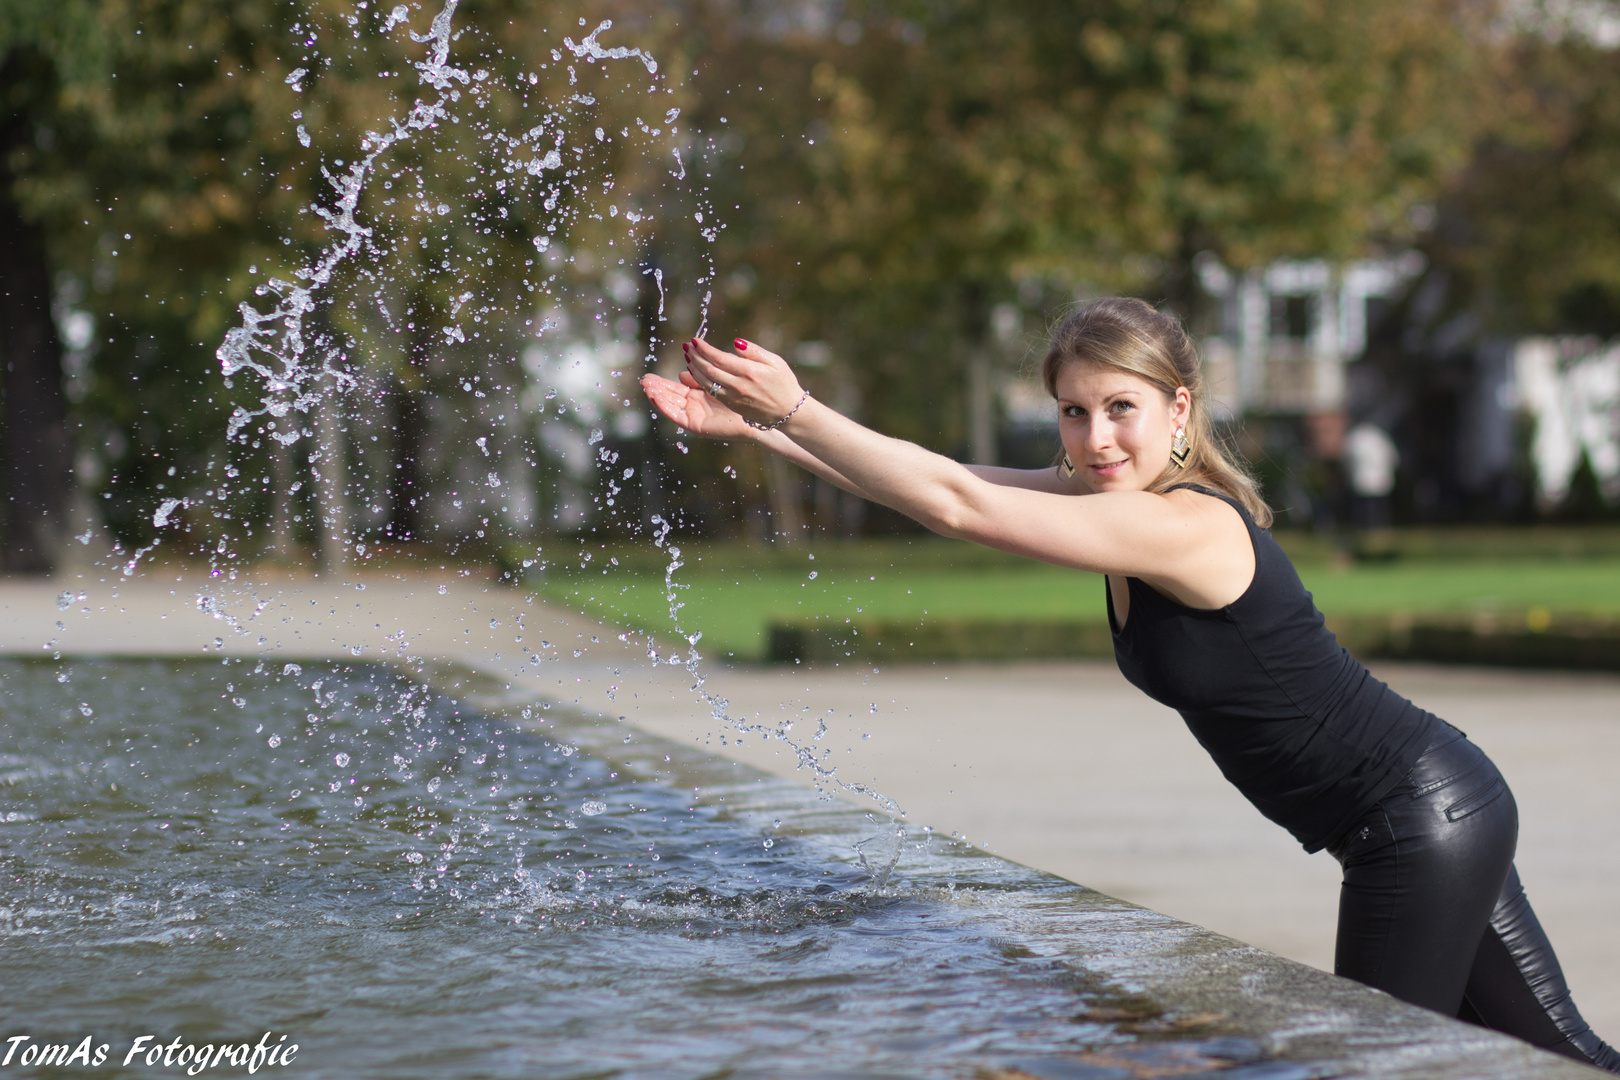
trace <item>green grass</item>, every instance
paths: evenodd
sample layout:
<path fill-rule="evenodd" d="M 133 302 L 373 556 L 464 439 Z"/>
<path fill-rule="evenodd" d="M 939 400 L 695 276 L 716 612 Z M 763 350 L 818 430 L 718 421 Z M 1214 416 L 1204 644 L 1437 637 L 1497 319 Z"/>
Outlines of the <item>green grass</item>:
<path fill-rule="evenodd" d="M 1303 567 L 1300 574 L 1322 610 L 1329 615 L 1460 612 L 1465 611 L 1523 611 L 1536 607 L 1567 614 L 1600 615 L 1620 613 L 1620 558 L 1554 560 L 1516 560 L 1446 563 L 1359 564 L 1348 568 Z"/>
<path fill-rule="evenodd" d="M 865 559 L 825 552 L 812 561 L 803 551 L 789 556 L 793 570 L 776 561 L 757 561 L 727 574 L 706 568 L 723 561 L 718 551 L 676 572 L 683 627 L 703 632 L 702 652 L 751 659 L 763 654 L 768 623 L 859 618 L 893 621 L 916 619 L 1105 619 L 1101 577 L 1029 563 L 989 560 L 957 566 L 930 541 L 919 541 L 913 554 L 905 546 L 887 545 Z M 1560 614 L 1620 614 L 1620 558 L 1366 563 L 1339 568 L 1323 563 L 1301 565 L 1301 577 L 1327 615 L 1419 614 L 1545 608 Z M 673 634 L 662 577 L 639 565 L 611 567 L 608 574 L 542 575 L 529 581 L 543 595 L 622 625 L 665 635 Z"/>
<path fill-rule="evenodd" d="M 870 618 L 896 620 L 941 616 L 960 618 L 1102 618 L 1102 580 L 1095 575 L 1044 568 L 947 570 L 872 569 L 867 575 L 851 569 L 793 573 L 765 570 L 726 575 L 679 572 L 676 577 L 683 629 L 703 632 L 702 652 L 755 659 L 763 654 L 769 622 L 805 622 L 816 619 Z M 579 578 L 549 582 L 539 590 L 546 598 L 568 602 L 607 620 L 660 634 L 673 633 L 662 577 L 609 573 L 595 582 Z"/>

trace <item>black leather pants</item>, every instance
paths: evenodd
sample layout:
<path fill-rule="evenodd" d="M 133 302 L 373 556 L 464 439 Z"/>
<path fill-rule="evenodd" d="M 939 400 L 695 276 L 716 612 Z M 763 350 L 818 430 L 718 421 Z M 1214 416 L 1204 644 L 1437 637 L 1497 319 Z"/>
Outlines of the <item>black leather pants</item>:
<path fill-rule="evenodd" d="M 1513 864 L 1517 835 L 1517 810 L 1511 793 L 1489 757 L 1449 726 L 1419 759 L 1407 777 L 1329 849 L 1343 867 L 1335 972 L 1392 994 L 1396 998 L 1520 1037 L 1531 1044 L 1620 1073 L 1620 1054 L 1595 1035 L 1576 1009 L 1555 955 L 1528 902 Z"/>

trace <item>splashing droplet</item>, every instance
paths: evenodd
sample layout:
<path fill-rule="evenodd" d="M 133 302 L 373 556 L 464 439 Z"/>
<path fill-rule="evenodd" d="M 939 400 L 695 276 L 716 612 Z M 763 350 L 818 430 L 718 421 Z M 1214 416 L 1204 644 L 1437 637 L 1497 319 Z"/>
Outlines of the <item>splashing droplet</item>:
<path fill-rule="evenodd" d="M 334 760 L 338 767 L 343 768 L 347 767 L 350 763 L 351 759 L 349 754 L 341 752 L 336 755 Z"/>
<path fill-rule="evenodd" d="M 592 800 L 582 804 L 580 811 L 584 816 L 592 817 L 597 816 L 605 812 L 608 808 L 604 802 Z"/>

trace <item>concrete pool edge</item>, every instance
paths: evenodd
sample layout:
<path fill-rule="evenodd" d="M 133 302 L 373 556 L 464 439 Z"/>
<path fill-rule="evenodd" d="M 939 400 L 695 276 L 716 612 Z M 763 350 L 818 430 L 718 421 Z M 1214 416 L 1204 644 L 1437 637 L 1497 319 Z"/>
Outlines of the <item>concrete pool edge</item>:
<path fill-rule="evenodd" d="M 1164 1017 L 1208 1017 L 1211 1029 L 1255 1039 L 1273 1059 L 1317 1062 L 1338 1067 L 1344 1075 L 1401 1078 L 1549 1078 L 1604 1075 L 1590 1068 L 1511 1038 L 1396 1001 L 1389 996 L 1244 943 L 946 838 L 929 835 L 920 843 L 959 866 L 965 884 L 1026 893 L 1024 907 L 1006 918 L 1045 955 L 1156 1004 Z M 736 815 L 781 822 L 780 831 L 847 837 L 877 836 L 885 825 L 879 815 L 838 800 L 817 797 L 801 785 L 641 729 L 632 722 L 586 711 L 512 684 L 473 665 L 444 661 L 393 663 L 395 669 L 490 716 L 530 731 L 563 738 L 620 769 L 693 787 L 700 802 Z M 896 874 L 903 880 L 912 870 L 902 850 Z"/>

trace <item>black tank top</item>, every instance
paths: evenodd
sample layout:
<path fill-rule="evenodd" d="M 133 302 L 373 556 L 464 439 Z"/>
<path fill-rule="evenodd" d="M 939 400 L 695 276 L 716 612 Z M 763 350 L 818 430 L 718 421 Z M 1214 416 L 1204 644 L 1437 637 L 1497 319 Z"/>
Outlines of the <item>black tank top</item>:
<path fill-rule="evenodd" d="M 1255 573 L 1247 591 L 1233 603 L 1217 610 L 1192 609 L 1170 599 L 1136 578 L 1127 578 L 1130 606 L 1124 631 L 1119 630 L 1111 595 L 1105 584 L 1117 663 L 1128 680 L 1156 700 L 1177 710 L 1226 778 L 1266 816 L 1289 830 L 1312 853 L 1335 839 L 1403 777 L 1437 732 L 1441 721 L 1389 689 L 1339 646 L 1285 554 L 1238 501 L 1197 485 L 1182 485 L 1230 503 L 1242 517 L 1255 550 Z"/>

